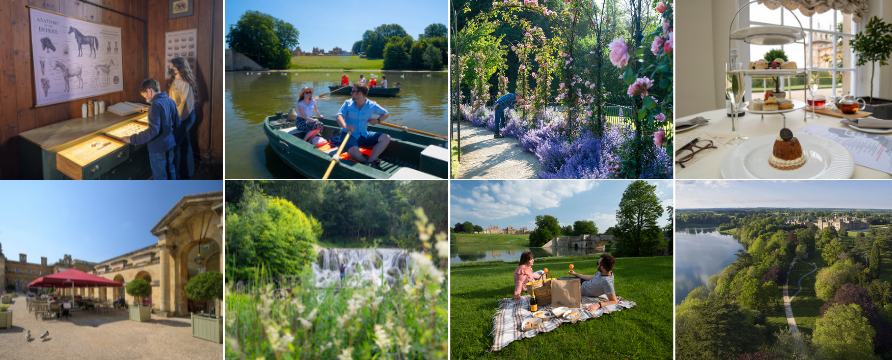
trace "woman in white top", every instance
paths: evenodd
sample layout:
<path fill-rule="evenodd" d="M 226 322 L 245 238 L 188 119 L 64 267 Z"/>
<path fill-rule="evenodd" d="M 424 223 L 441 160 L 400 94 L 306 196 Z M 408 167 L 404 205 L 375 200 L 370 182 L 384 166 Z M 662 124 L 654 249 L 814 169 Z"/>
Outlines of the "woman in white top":
<path fill-rule="evenodd" d="M 198 89 L 192 69 L 184 57 L 176 57 L 169 62 L 169 73 L 172 77 L 168 81 L 168 95 L 176 104 L 180 119 L 180 124 L 175 126 L 173 132 L 176 145 L 174 149 L 174 165 L 178 179 L 189 179 L 194 177 L 195 173 L 194 160 L 190 137 L 190 130 L 195 121 L 195 106 L 198 101 Z"/>
<path fill-rule="evenodd" d="M 383 88 L 387 88 L 387 84 L 386 75 L 382 75 L 382 82 L 381 87 Z"/>
<path fill-rule="evenodd" d="M 366 78 L 365 80 L 364 75 L 361 74 L 360 77 L 360 81 L 358 82 L 362 83 L 366 83 Z"/>
<path fill-rule="evenodd" d="M 318 111 L 315 100 L 312 97 L 314 90 L 309 87 L 304 87 L 301 91 L 297 105 L 299 118 L 296 119 L 296 127 L 298 131 L 306 134 L 304 140 L 312 143 L 318 147 L 325 143 L 321 137 L 316 138 L 323 128 L 322 123 L 317 120 L 311 118 L 314 111 L 318 118 L 324 118 Z"/>

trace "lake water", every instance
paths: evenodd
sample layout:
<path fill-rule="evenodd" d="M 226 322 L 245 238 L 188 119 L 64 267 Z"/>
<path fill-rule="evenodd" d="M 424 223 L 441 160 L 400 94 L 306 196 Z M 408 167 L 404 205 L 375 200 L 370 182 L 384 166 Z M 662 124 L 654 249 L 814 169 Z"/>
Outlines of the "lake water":
<path fill-rule="evenodd" d="M 457 263 L 490 260 L 500 260 L 508 262 L 518 262 L 523 251 L 532 251 L 534 258 L 540 258 L 556 256 L 560 257 L 567 256 L 587 256 L 601 254 L 591 249 L 555 248 L 535 248 L 520 246 L 477 245 L 451 245 L 450 250 L 450 263 Z"/>
<path fill-rule="evenodd" d="M 279 159 L 270 146 L 262 128 L 263 119 L 280 111 L 286 113 L 295 106 L 300 90 L 306 86 L 312 87 L 316 96 L 329 92 L 328 85 L 339 85 L 343 71 L 322 72 L 310 71 L 291 72 L 225 72 L 225 86 L 226 128 L 225 137 L 226 177 L 240 179 L 263 178 L 304 178 Z M 448 134 L 447 112 L 448 108 L 448 73 L 358 71 L 346 72 L 352 83 L 362 74 L 368 78 L 370 74 L 387 75 L 389 88 L 400 82 L 401 91 L 398 97 L 370 97 L 391 114 L 387 122 L 443 136 Z M 317 108 L 324 117 L 333 119 L 344 102 L 351 97 L 344 95 L 327 95 L 317 100 Z"/>
<path fill-rule="evenodd" d="M 688 293 L 698 286 L 706 286 L 710 276 L 719 273 L 736 259 L 736 252 L 744 247 L 732 236 L 719 233 L 717 227 L 690 227 L 676 229 L 675 236 L 675 250 L 676 254 L 675 273 L 675 279 L 676 305 L 684 300 Z"/>

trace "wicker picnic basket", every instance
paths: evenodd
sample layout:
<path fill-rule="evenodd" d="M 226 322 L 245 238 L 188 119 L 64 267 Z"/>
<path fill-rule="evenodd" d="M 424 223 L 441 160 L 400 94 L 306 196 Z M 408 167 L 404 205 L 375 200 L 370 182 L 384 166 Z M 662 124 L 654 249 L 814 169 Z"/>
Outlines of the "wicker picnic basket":
<path fill-rule="evenodd" d="M 530 294 L 535 294 L 536 299 L 537 303 L 540 308 L 551 304 L 551 283 L 553 279 L 548 279 L 544 279 L 526 283 L 527 289 Z"/>

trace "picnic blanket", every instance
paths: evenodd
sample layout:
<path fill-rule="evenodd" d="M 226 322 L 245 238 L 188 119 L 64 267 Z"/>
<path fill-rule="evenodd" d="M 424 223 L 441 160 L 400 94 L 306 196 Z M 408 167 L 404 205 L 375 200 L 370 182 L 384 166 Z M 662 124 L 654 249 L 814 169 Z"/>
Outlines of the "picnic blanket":
<path fill-rule="evenodd" d="M 539 329 L 535 329 L 523 332 L 521 328 L 524 319 L 532 317 L 532 312 L 528 310 L 530 297 L 525 295 L 515 302 L 513 298 L 504 298 L 499 301 L 499 307 L 493 318 L 494 327 L 491 334 L 494 338 L 494 343 L 490 351 L 499 351 L 514 341 L 535 336 L 542 332 L 550 332 L 565 323 L 573 323 L 573 321 L 553 317 L 550 321 L 544 321 Z M 607 296 L 593 297 L 582 296 L 582 309 L 571 309 L 579 310 L 580 318 L 576 321 L 584 321 L 617 311 L 631 308 L 637 305 L 635 302 L 629 301 L 617 296 L 618 303 L 592 312 L 586 311 L 585 307 L 589 305 L 608 301 Z M 553 306 L 538 307 L 540 311 L 551 311 Z"/>

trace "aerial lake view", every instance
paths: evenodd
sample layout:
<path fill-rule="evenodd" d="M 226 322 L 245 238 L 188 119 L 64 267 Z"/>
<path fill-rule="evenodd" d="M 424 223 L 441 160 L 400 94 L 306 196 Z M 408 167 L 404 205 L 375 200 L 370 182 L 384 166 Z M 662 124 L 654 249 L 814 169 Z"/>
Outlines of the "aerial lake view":
<path fill-rule="evenodd" d="M 744 248 L 732 235 L 720 234 L 717 227 L 689 227 L 675 229 L 676 250 L 675 283 L 676 292 L 675 304 L 681 303 L 690 291 L 699 286 L 706 286 L 710 276 L 720 273 L 727 266 L 735 260 L 737 251 Z"/>

